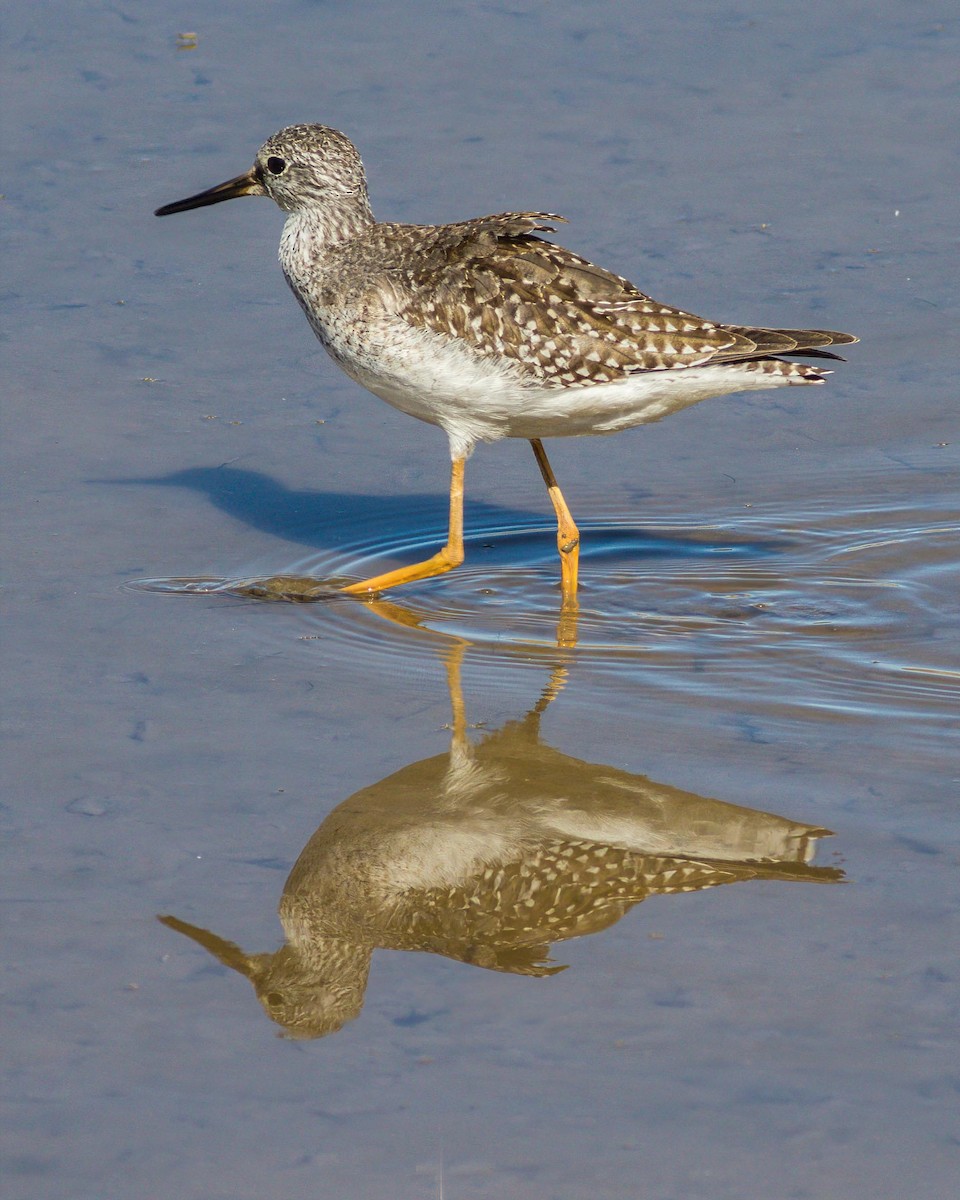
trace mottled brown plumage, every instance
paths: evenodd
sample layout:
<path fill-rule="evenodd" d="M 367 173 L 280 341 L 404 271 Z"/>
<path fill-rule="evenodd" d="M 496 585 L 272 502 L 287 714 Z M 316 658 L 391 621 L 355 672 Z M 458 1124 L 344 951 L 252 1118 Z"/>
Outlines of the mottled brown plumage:
<path fill-rule="evenodd" d="M 489 969 L 543 977 L 565 969 L 549 964 L 549 947 L 552 942 L 597 933 L 618 921 L 630 908 L 654 894 L 678 894 L 763 876 L 760 864 L 718 863 L 638 853 L 630 848 L 590 841 L 558 840 L 532 841 L 516 846 L 516 856 L 487 867 L 460 887 L 424 890 L 396 916 L 402 921 L 403 947 L 440 954 Z"/>
<path fill-rule="evenodd" d="M 266 140 L 250 173 L 156 211 L 163 216 L 242 195 L 270 195 L 288 215 L 279 246 L 283 272 L 321 343 L 351 377 L 398 409 L 446 431 L 451 451 L 451 518 L 447 545 L 429 560 L 347 586 L 344 591 L 364 595 L 443 573 L 463 561 L 462 508 L 464 463 L 478 442 L 523 437 L 531 442 L 557 516 L 564 597 L 576 593 L 579 534 L 544 452 L 541 439 L 611 433 L 660 419 L 710 397 L 735 392 L 823 382 L 824 370 L 783 356 L 836 358 L 826 347 L 855 342 L 853 335 L 823 330 L 783 330 L 716 323 L 651 299 L 626 280 L 543 238 L 561 217 L 539 212 L 501 213 L 438 227 L 377 223 L 370 207 L 362 160 L 343 133 L 320 125 L 296 125 Z"/>
<path fill-rule="evenodd" d="M 782 330 L 717 324 L 650 298 L 627 280 L 535 235 L 554 230 L 547 222 L 565 220 L 556 214 L 530 212 L 500 214 L 437 227 L 381 225 L 380 257 L 406 297 L 396 310 L 407 322 L 459 340 L 484 356 L 509 359 L 540 385 L 566 387 L 613 381 L 643 371 L 660 371 L 713 363 L 741 363 L 857 341 L 852 335 L 822 330 Z"/>

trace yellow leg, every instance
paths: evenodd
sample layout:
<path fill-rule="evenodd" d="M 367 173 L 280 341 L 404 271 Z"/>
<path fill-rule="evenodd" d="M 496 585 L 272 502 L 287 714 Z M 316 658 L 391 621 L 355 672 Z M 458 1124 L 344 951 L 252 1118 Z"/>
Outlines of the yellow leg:
<path fill-rule="evenodd" d="M 578 581 L 578 568 L 580 535 L 554 475 L 540 440 L 531 438 L 531 445 L 547 489 L 557 517 L 558 531 L 557 542 L 561 560 L 561 571 L 562 589 L 564 600 L 571 600 L 576 596 Z"/>
<path fill-rule="evenodd" d="M 342 593 L 354 595 L 367 595 L 385 590 L 404 584 L 431 578 L 445 573 L 460 565 L 464 560 L 463 537 L 463 510 L 465 457 L 453 460 L 451 476 L 449 528 L 447 543 L 440 551 L 428 560 L 397 569 L 343 588 Z"/>

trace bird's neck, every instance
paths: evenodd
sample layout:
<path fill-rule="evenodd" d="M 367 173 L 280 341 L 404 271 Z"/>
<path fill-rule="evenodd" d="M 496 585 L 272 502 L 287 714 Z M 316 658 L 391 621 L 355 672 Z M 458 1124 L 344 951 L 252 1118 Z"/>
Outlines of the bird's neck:
<path fill-rule="evenodd" d="M 375 222 L 366 191 L 358 191 L 341 196 L 325 195 L 323 204 L 303 208 L 289 214 L 282 233 L 280 255 L 285 267 L 289 264 L 296 266 L 297 260 L 305 262 L 316 259 L 323 252 L 349 241 Z"/>

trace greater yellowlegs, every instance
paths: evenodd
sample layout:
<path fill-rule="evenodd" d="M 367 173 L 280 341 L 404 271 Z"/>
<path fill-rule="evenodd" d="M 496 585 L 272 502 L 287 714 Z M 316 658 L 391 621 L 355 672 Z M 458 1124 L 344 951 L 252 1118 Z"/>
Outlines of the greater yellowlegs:
<path fill-rule="evenodd" d="M 448 543 L 430 559 L 351 584 L 342 590 L 361 596 L 444 573 L 463 562 L 463 484 L 465 463 L 477 442 L 512 437 L 529 439 L 557 516 L 563 595 L 572 600 L 577 588 L 579 533 L 543 449 L 542 438 L 612 433 L 661 418 L 707 398 L 727 393 L 824 382 L 823 369 L 781 357 L 837 358 L 824 348 L 857 341 L 853 335 L 825 330 L 788 330 L 714 323 L 648 297 L 626 280 L 541 237 L 562 217 L 540 212 L 502 213 L 439 226 L 378 223 L 371 212 L 362 160 L 351 141 L 333 128 L 312 124 L 286 127 L 262 145 L 252 170 L 206 191 L 155 210 L 159 217 L 247 195 L 268 195 L 288 214 L 279 246 L 282 270 L 320 341 L 347 374 L 393 406 L 447 432 L 452 462 Z"/>

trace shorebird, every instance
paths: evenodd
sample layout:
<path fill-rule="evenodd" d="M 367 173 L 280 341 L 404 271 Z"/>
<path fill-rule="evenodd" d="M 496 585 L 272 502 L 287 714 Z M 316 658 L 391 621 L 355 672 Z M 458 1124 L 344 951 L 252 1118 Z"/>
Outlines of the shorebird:
<path fill-rule="evenodd" d="M 341 132 L 315 123 L 285 127 L 263 143 L 251 171 L 198 194 L 155 210 L 160 217 L 244 196 L 270 196 L 287 215 L 278 252 L 283 272 L 323 347 L 349 376 L 395 407 L 446 432 L 452 460 L 448 538 L 444 547 L 430 558 L 344 587 L 343 592 L 363 596 L 445 573 L 463 562 L 464 464 L 477 443 L 509 437 L 529 439 L 557 518 L 563 597 L 573 601 L 577 588 L 580 535 L 543 448 L 543 438 L 612 433 L 659 419 L 712 396 L 791 385 L 821 384 L 826 371 L 785 357 L 838 358 L 825 347 L 856 342 L 854 335 L 824 330 L 790 330 L 716 323 L 651 299 L 626 280 L 543 238 L 562 217 L 544 212 L 508 212 L 436 226 L 382 223 L 373 218 L 362 160 L 353 143 Z"/>

